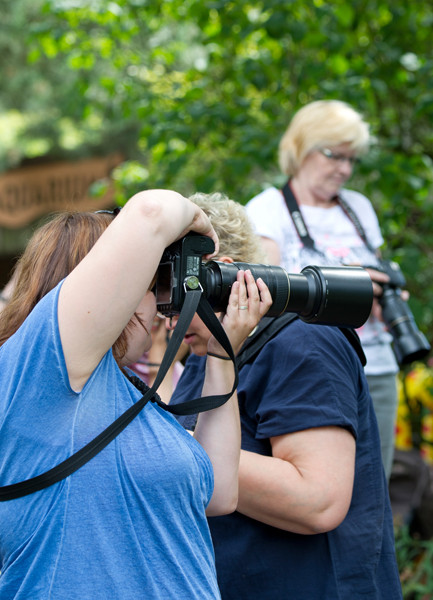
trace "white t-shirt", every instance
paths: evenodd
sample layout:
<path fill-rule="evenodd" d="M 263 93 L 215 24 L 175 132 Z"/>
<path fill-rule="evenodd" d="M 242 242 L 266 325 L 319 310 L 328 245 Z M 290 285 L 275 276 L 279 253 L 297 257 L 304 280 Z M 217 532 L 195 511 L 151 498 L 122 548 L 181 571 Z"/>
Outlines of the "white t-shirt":
<path fill-rule="evenodd" d="M 255 197 L 246 205 L 247 213 L 259 235 L 274 240 L 279 247 L 281 259 L 280 265 L 289 272 L 299 273 L 306 265 L 344 265 L 357 264 L 373 266 L 378 264 L 375 256 L 364 243 L 351 220 L 339 205 L 328 208 L 300 205 L 300 210 L 310 235 L 319 253 L 304 246 L 298 235 L 281 191 L 272 186 Z M 386 330 L 385 324 L 371 316 L 368 321 L 358 330 L 367 359 L 366 373 L 370 375 L 378 375 L 397 372 L 398 368 L 391 345 L 392 337 Z M 370 245 L 374 248 L 380 247 L 383 243 L 377 217 L 369 200 L 361 194 L 352 190 L 342 189 L 340 195 L 351 207 L 361 223 Z"/>

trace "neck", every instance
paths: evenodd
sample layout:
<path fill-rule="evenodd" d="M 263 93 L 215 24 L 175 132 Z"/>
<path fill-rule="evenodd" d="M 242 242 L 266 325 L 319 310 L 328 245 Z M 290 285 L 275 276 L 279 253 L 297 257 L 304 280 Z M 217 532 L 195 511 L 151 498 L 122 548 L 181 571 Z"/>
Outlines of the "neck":
<path fill-rule="evenodd" d="M 316 192 L 309 187 L 307 183 L 295 176 L 289 180 L 289 184 L 299 204 L 324 208 L 330 208 L 337 205 L 338 202 L 335 196 L 329 198 Z"/>

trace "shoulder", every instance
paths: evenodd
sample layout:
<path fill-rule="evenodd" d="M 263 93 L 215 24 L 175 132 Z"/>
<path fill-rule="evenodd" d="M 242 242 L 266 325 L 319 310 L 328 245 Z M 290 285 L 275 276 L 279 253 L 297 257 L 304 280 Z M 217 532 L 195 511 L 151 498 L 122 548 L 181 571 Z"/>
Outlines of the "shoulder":
<path fill-rule="evenodd" d="M 341 198 L 350 206 L 357 216 L 365 229 L 366 233 L 371 245 L 378 249 L 383 243 L 383 239 L 377 215 L 371 202 L 367 197 L 360 193 L 353 190 L 343 189 L 340 194 Z"/>
<path fill-rule="evenodd" d="M 270 187 L 265 190 L 250 200 L 245 207 L 247 214 L 257 233 L 261 236 L 273 239 L 279 244 L 284 244 L 283 233 L 291 219 L 281 192 L 276 187 Z"/>
<path fill-rule="evenodd" d="M 294 315 L 290 313 L 274 319 L 265 319 L 261 322 L 265 325 L 260 329 L 256 338 L 246 345 L 244 353 L 244 361 L 250 363 L 256 361 L 262 364 L 286 361 L 293 365 L 299 362 L 320 364 L 325 361 L 339 361 L 345 354 L 350 362 L 360 363 L 352 344 L 348 340 L 339 327 L 307 323 Z M 286 320 L 289 315 L 292 319 Z"/>
<path fill-rule="evenodd" d="M 340 329 L 334 326 L 311 324 L 297 318 L 281 329 L 266 345 L 266 353 L 279 360 L 286 359 L 293 365 L 303 365 L 307 368 L 312 367 L 319 370 L 324 366 L 332 370 L 349 370 L 353 372 L 362 369 L 361 364 L 355 350 Z"/>
<path fill-rule="evenodd" d="M 274 187 L 269 187 L 257 195 L 252 198 L 246 205 L 247 210 L 250 210 L 259 206 L 266 205 L 269 203 L 282 202 L 282 196 L 280 190 Z"/>
<path fill-rule="evenodd" d="M 59 293 L 63 281 L 47 293 L 36 305 L 26 318 L 14 335 L 12 335 L 2 347 L 2 349 L 13 345 L 17 348 L 22 348 L 24 352 L 28 352 L 29 348 L 26 344 L 30 341 L 32 349 L 40 337 L 49 340 L 57 339 L 59 337 L 58 330 L 57 310 Z"/>
<path fill-rule="evenodd" d="M 359 210 L 361 215 L 361 211 L 366 210 L 375 214 L 373 206 L 370 200 L 366 196 L 361 193 L 354 190 L 343 188 L 340 193 L 341 198 L 345 201 L 355 210 Z"/>
<path fill-rule="evenodd" d="M 238 394 L 245 405 L 245 409 L 250 416 L 259 420 L 258 438 L 265 438 L 319 426 L 339 426 L 349 428 L 355 435 L 357 428 L 357 408 L 362 388 L 360 384 L 362 375 L 362 366 L 354 350 L 338 327 L 312 324 L 297 319 L 291 322 L 267 342 L 253 362 L 247 364 L 242 369 Z"/>
<path fill-rule="evenodd" d="M 60 283 L 50 291 L 40 300 L 14 335 L 10 337 L 0 349 L 1 363 L 0 371 L 8 373 L 12 382 L 12 373 L 17 385 L 23 386 L 25 382 L 31 386 L 27 389 L 46 388 L 56 394 L 75 394 L 70 386 L 60 333 L 58 318 L 58 305 L 59 293 L 63 282 Z"/>

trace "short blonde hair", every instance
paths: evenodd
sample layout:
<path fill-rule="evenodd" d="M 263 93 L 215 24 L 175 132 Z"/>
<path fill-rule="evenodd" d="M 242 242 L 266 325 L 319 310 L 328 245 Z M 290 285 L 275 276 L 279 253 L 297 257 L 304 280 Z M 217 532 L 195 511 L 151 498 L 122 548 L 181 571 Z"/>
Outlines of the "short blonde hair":
<path fill-rule="evenodd" d="M 208 216 L 218 236 L 220 246 L 219 253 L 220 257 L 226 256 L 232 258 L 236 262 L 243 262 L 259 264 L 265 262 L 265 255 L 261 245 L 260 239 L 255 233 L 252 225 L 243 206 L 220 193 L 205 194 L 197 193 L 189 198 L 202 209 Z"/>
<path fill-rule="evenodd" d="M 335 100 L 323 100 L 310 103 L 301 108 L 294 116 L 280 141 L 279 150 L 279 164 L 283 173 L 289 176 L 296 175 L 305 157 L 312 152 L 321 148 L 336 146 L 343 143 L 349 143 L 352 150 L 357 154 L 361 154 L 367 151 L 370 141 L 369 125 L 363 120 L 362 116 L 349 105 L 341 101 Z"/>

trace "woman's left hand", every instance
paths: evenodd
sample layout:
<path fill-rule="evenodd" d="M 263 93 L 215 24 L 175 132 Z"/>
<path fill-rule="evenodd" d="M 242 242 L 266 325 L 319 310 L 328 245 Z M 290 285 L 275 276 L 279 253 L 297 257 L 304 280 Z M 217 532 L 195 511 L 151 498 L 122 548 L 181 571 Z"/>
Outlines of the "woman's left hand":
<path fill-rule="evenodd" d="M 261 278 L 255 280 L 250 270 L 244 271 L 240 270 L 237 275 L 237 279 L 233 284 L 226 311 L 221 317 L 221 321 L 236 356 L 247 337 L 267 312 L 272 304 L 272 298 L 267 286 Z M 213 336 L 209 339 L 208 348 L 208 352 L 225 355 L 225 352 Z"/>

